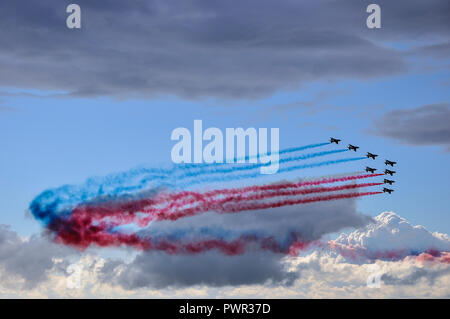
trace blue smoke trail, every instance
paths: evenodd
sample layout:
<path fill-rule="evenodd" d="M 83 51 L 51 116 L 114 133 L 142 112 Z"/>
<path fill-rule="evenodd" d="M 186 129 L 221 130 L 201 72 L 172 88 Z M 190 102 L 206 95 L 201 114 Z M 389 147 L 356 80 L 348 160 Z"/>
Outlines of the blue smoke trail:
<path fill-rule="evenodd" d="M 200 174 L 208 175 L 214 173 L 207 170 L 213 167 L 217 164 L 199 164 L 205 168 L 204 170 L 191 175 L 179 176 L 179 175 L 190 171 L 189 166 L 181 165 L 169 169 L 140 167 L 124 172 L 109 175 L 105 177 L 97 177 L 88 179 L 84 184 L 78 186 L 72 185 L 65 185 L 58 188 L 46 190 L 36 197 L 30 204 L 30 209 L 33 215 L 38 219 L 47 224 L 56 218 L 65 216 L 70 214 L 71 209 L 78 204 L 100 198 L 106 200 L 128 195 L 145 190 L 148 190 L 148 196 L 151 192 L 156 193 L 165 188 L 180 188 L 179 181 L 184 178 L 196 177 Z M 198 184 L 202 182 L 239 179 L 246 178 L 254 178 L 260 175 L 258 172 L 242 175 L 233 175 L 226 177 L 206 178 L 188 182 L 184 185 L 191 185 Z M 332 151 L 308 154 L 300 156 L 292 157 L 280 160 L 280 163 L 284 163 L 294 161 L 341 152 L 343 150 Z M 326 145 L 330 143 L 319 143 L 305 146 L 290 148 L 280 151 L 280 153 L 284 154 Z M 236 171 L 247 170 L 257 168 L 263 166 L 259 164 L 247 166 L 240 166 Z M 280 168 L 280 172 L 286 171 L 286 168 Z M 225 169 L 224 172 L 228 172 L 231 169 Z M 235 166 L 231 171 L 236 170 Z"/>
<path fill-rule="evenodd" d="M 305 150 L 319 147 L 332 144 L 330 142 L 327 142 L 323 143 L 318 143 L 297 147 L 293 147 L 282 150 L 279 151 L 278 154 L 281 155 Z M 251 159 L 265 157 L 270 155 L 269 153 L 265 153 L 263 154 L 259 154 L 255 156 L 247 156 L 239 158 L 235 157 L 233 158 L 233 162 L 236 163 L 241 160 L 248 161 Z M 207 167 L 212 165 L 213 164 L 199 163 L 197 164 L 183 164 L 184 166 L 188 168 L 192 168 Z M 225 165 L 229 165 L 228 160 L 224 160 L 226 161 L 223 163 L 214 163 L 214 165 L 218 166 Z"/>
<path fill-rule="evenodd" d="M 262 175 L 257 171 L 255 172 L 222 176 L 208 176 L 201 178 L 202 177 L 183 183 L 177 183 L 177 188 L 183 188 L 192 186 L 198 184 L 212 182 L 223 182 L 237 180 L 247 179 L 260 177 Z M 355 158 L 350 158 L 325 161 L 307 164 L 284 167 L 279 168 L 278 173 L 288 172 L 310 168 L 325 166 L 342 163 L 357 161 L 366 159 L 366 157 L 353 157 Z"/>
<path fill-rule="evenodd" d="M 118 195 L 138 191 L 150 187 L 159 187 L 173 188 L 180 180 L 188 178 L 196 177 L 200 175 L 206 175 L 222 173 L 229 173 L 237 171 L 251 170 L 270 165 L 270 163 L 265 164 L 259 163 L 254 164 L 236 164 L 232 167 L 226 168 L 217 168 L 218 164 L 182 164 L 170 169 L 159 169 L 145 168 L 137 169 L 117 175 L 107 177 L 107 181 L 112 180 L 117 187 L 114 189 L 109 188 L 107 191 L 103 190 L 103 185 L 100 185 L 100 192 L 93 197 L 101 196 L 108 193 Z M 290 157 L 279 160 L 279 164 L 284 163 L 309 159 L 348 151 L 348 149 L 341 149 L 339 150 L 325 151 Z M 311 145 L 282 150 L 283 154 L 312 148 L 328 144 L 330 143 L 311 144 Z M 131 181 L 135 177 L 141 177 L 140 181 L 136 181 L 133 185 L 126 186 L 125 184 Z M 218 163 L 225 165 L 232 165 L 234 164 Z M 112 185 L 112 183 L 107 184 Z"/>
<path fill-rule="evenodd" d="M 210 165 L 208 170 L 204 169 L 196 172 L 191 169 L 186 173 L 177 176 L 177 178 L 195 177 L 199 175 L 208 174 L 221 174 L 230 173 L 247 170 L 251 170 L 262 167 L 271 165 L 271 163 L 264 164 L 262 163 L 256 163 L 254 164 L 245 164 L 247 165 L 236 164 L 240 166 L 235 166 L 227 168 L 217 168 L 213 165 Z M 296 161 L 305 160 L 317 157 L 340 153 L 350 151 L 347 149 L 339 149 L 341 150 L 336 150 L 305 154 L 305 155 L 294 156 L 278 160 L 279 164 L 286 163 Z"/>

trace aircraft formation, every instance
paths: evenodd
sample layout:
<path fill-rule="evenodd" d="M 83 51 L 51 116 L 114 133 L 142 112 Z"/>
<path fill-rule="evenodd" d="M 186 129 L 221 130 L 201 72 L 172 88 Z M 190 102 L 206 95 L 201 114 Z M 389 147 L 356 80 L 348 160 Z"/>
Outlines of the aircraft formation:
<path fill-rule="evenodd" d="M 384 161 L 385 166 L 389 166 L 394 167 L 397 163 L 396 161 L 392 161 L 387 159 Z M 365 171 L 374 175 L 377 170 L 376 168 L 371 168 L 373 167 L 366 166 Z M 359 146 L 348 144 L 348 150 L 352 150 L 356 153 L 359 148 Z M 397 171 L 391 170 L 386 168 L 383 174 L 393 176 L 396 172 Z M 370 152 L 367 152 L 366 157 L 375 160 L 378 155 Z M 383 192 L 386 193 L 390 194 L 395 191 L 394 190 L 386 187 L 383 187 Z M 338 143 L 342 141 L 339 139 L 331 137 L 330 139 L 330 143 L 340 144 Z M 392 184 L 396 182 L 394 180 L 386 179 L 384 179 L 384 184 L 394 185 Z"/>

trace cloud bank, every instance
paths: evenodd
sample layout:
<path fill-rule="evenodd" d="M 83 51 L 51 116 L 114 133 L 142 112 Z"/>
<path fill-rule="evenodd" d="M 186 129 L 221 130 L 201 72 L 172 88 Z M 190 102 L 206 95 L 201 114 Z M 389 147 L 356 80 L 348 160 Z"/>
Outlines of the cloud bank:
<path fill-rule="evenodd" d="M 404 257 L 429 251 L 442 251 L 446 252 L 450 251 L 450 238 L 445 234 L 435 233 L 431 233 L 421 225 L 413 226 L 408 221 L 392 212 L 385 212 L 375 217 L 375 222 L 355 231 L 348 235 L 342 234 L 333 242 L 349 247 L 356 248 L 363 248 L 368 256 L 380 254 L 384 252 L 397 252 L 405 255 L 400 257 Z"/>
<path fill-rule="evenodd" d="M 265 238 L 272 238 L 282 244 L 291 245 L 294 239 L 306 243 L 312 243 L 320 239 L 327 234 L 333 233 L 346 228 L 358 228 L 368 223 L 372 219 L 357 212 L 355 206 L 355 200 L 341 200 L 332 203 L 328 202 L 289 207 L 283 207 L 266 211 L 256 211 L 237 214 L 221 214 L 209 213 L 182 219 L 176 222 L 166 221 L 156 222 L 142 232 L 141 236 L 148 236 L 157 237 L 162 235 L 167 236 L 188 238 L 201 236 L 208 239 L 210 233 L 221 234 L 225 240 L 244 233 L 255 234 Z M 184 255 L 173 256 L 157 252 L 143 252 L 130 264 L 110 262 L 117 267 L 118 276 L 114 280 L 125 288 L 130 289 L 145 287 L 182 287 L 203 284 L 213 286 L 230 286 L 248 284 L 260 284 L 269 283 L 278 285 L 282 283 L 289 285 L 298 276 L 287 269 L 284 262 L 285 254 L 250 249 L 245 255 L 233 256 L 228 256 L 214 252 L 194 256 Z"/>
<path fill-rule="evenodd" d="M 82 7 L 82 30 L 70 30 L 65 27 L 67 1 L 36 0 L 24 7 L 14 0 L 4 0 L 0 5 L 0 82 L 1 86 L 66 92 L 73 95 L 90 96 L 108 95 L 121 97 L 171 95 L 192 98 L 216 97 L 221 98 L 251 98 L 269 95 L 279 90 L 295 89 L 311 81 L 349 78 L 354 79 L 365 79 L 401 73 L 408 69 L 403 55 L 381 42 L 410 39 L 425 39 L 432 34 L 438 45 L 444 44 L 449 35 L 448 13 L 450 8 L 447 0 L 409 1 L 407 5 L 397 2 L 379 0 L 383 13 L 383 22 L 387 27 L 374 32 L 365 26 L 366 8 L 370 1 L 290 1 L 249 0 L 239 4 L 220 0 L 207 1 L 193 0 L 176 2 L 139 0 L 129 4 L 119 0 L 97 2 L 82 0 L 76 2 Z"/>
<path fill-rule="evenodd" d="M 0 278 L 2 282 L 9 282 L 21 285 L 26 288 L 31 288 L 46 280 L 50 271 L 53 270 L 57 263 L 56 259 L 64 258 L 70 255 L 77 255 L 72 249 L 59 245 L 53 244 L 47 237 L 43 236 L 35 235 L 27 239 L 20 238 L 17 233 L 13 231 L 6 225 L 0 225 L 0 267 L 2 271 Z M 60 266 L 64 267 L 64 262 Z"/>
<path fill-rule="evenodd" d="M 448 249 L 450 240 L 446 234 L 432 233 L 420 226 L 413 226 L 393 212 L 380 214 L 371 223 L 348 234 L 342 234 L 335 240 L 342 244 L 357 246 L 369 250 L 407 249 L 415 250 L 415 254 L 397 259 L 373 259 L 366 256 L 356 259 L 345 256 L 331 246 L 313 247 L 297 256 L 289 256 L 279 260 L 276 254 L 225 257 L 211 252 L 200 256 L 176 256 L 160 253 L 140 253 L 130 262 L 98 256 L 91 250 L 81 257 L 59 252 L 53 244 L 35 239 L 36 244 L 30 249 L 33 244 L 28 240 L 21 239 L 5 226 L 0 227 L 0 296 L 5 297 L 164 297 L 212 297 L 227 298 L 239 297 L 346 298 L 408 298 L 440 297 L 447 299 L 450 295 L 450 256 L 443 251 L 440 258 L 421 251 L 433 247 Z M 66 266 L 73 263 L 82 269 L 80 287 L 75 289 L 68 288 Z M 375 268 L 380 279 L 380 288 L 370 288 L 366 285 L 368 276 L 374 273 Z M 40 259 L 30 251 L 44 251 Z M 20 285 L 7 278 L 23 278 Z M 20 266 L 26 260 L 35 267 Z M 33 284 L 22 284 L 28 281 Z"/>

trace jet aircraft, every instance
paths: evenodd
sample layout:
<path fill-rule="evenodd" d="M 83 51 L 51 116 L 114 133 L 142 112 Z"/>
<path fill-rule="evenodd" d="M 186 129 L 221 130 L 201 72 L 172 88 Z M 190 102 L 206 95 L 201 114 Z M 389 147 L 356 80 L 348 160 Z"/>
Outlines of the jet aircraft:
<path fill-rule="evenodd" d="M 366 167 L 366 172 L 369 172 L 373 174 L 377 169 L 369 167 Z"/>
<path fill-rule="evenodd" d="M 374 161 L 375 159 L 378 155 L 376 154 L 372 154 L 374 153 L 367 152 L 367 158 L 372 158 Z"/>
<path fill-rule="evenodd" d="M 386 158 L 385 165 L 389 165 L 393 167 L 396 163 L 397 165 L 397 162 L 388 160 Z"/>
<path fill-rule="evenodd" d="M 330 143 L 340 144 L 338 143 L 342 140 L 331 137 L 330 139 Z"/>
<path fill-rule="evenodd" d="M 392 176 L 397 172 L 393 171 L 390 170 L 386 169 L 385 169 L 384 173 L 386 174 L 390 174 L 388 175 Z"/>

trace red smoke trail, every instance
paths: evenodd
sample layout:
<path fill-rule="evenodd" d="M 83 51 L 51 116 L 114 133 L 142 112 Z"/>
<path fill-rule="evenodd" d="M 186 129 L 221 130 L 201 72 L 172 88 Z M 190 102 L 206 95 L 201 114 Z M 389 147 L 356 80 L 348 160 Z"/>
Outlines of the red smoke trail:
<path fill-rule="evenodd" d="M 305 195 L 316 193 L 321 193 L 352 189 L 383 185 L 383 183 L 363 183 L 361 184 L 352 184 L 329 187 L 310 188 L 302 189 L 285 190 L 271 191 L 265 191 L 260 193 L 240 194 L 237 196 L 228 196 L 215 201 L 217 203 L 224 204 L 228 202 L 234 202 L 254 200 L 261 200 L 269 198 L 286 196 Z"/>
<path fill-rule="evenodd" d="M 310 244 L 296 239 L 293 240 L 288 248 L 282 248 L 274 238 L 259 238 L 255 236 L 244 236 L 229 242 L 219 239 L 198 240 L 184 243 L 179 240 L 158 239 L 154 240 L 134 234 L 129 234 L 113 231 L 114 227 L 120 225 L 120 221 L 127 221 L 131 216 L 124 218 L 120 217 L 114 221 L 108 220 L 96 221 L 93 217 L 87 214 L 71 214 L 68 219 L 59 219 L 48 226 L 56 233 L 55 241 L 71 245 L 83 249 L 93 244 L 103 247 L 127 245 L 142 250 L 160 250 L 172 254 L 193 254 L 215 249 L 227 255 L 235 255 L 244 253 L 249 246 L 280 253 L 294 253 Z M 220 199 L 204 203 L 203 209 L 212 209 L 221 213 L 234 213 L 242 211 L 265 209 L 316 202 L 380 194 L 383 192 L 367 192 L 363 193 L 355 193 L 337 194 L 305 198 L 284 200 L 272 202 L 262 202 L 240 203 L 248 200 L 248 196 L 239 197 L 237 201 L 233 196 L 231 201 L 221 202 Z M 330 191 L 331 187 L 325 188 L 298 190 L 292 190 L 288 196 L 297 191 L 310 192 L 320 190 Z M 362 185 L 370 185 L 379 183 L 370 183 L 358 185 L 347 185 L 332 187 L 336 189 L 360 187 Z M 192 213 L 191 209 L 182 211 L 184 215 Z M 278 192 L 268 193 L 270 198 Z M 170 219 L 174 218 L 176 215 L 169 215 Z"/>
<path fill-rule="evenodd" d="M 166 208 L 156 208 L 144 209 L 142 212 L 149 215 L 137 220 L 139 226 L 143 227 L 153 220 L 166 220 L 168 219 L 173 221 L 185 217 L 192 216 L 209 211 L 223 212 L 227 212 L 228 207 L 240 207 L 239 202 L 263 200 L 276 197 L 302 195 L 331 192 L 345 190 L 381 185 L 383 183 L 367 183 L 363 184 L 353 184 L 331 187 L 325 187 L 305 189 L 286 190 L 282 190 L 271 192 L 252 193 L 248 195 L 230 196 L 218 199 L 211 199 L 203 200 L 196 206 L 174 210 L 170 207 Z M 319 197 L 305 198 L 300 201 L 299 204 L 328 200 L 326 196 Z M 339 198 L 330 197 L 330 200 Z M 241 209 L 237 211 L 244 211 L 247 209 Z M 255 203 L 251 203 L 253 205 L 257 205 Z"/>
<path fill-rule="evenodd" d="M 435 253 L 437 252 L 425 252 L 415 257 L 415 260 L 422 263 L 430 262 L 437 263 L 441 263 L 450 264 L 450 252 L 441 252 Z"/>
<path fill-rule="evenodd" d="M 354 198 L 358 197 L 374 195 L 379 194 L 383 194 L 383 192 L 366 192 L 362 193 L 354 193 L 338 194 L 323 196 L 319 196 L 301 199 L 284 200 L 275 202 L 264 203 L 254 203 L 225 206 L 222 211 L 224 213 L 233 213 L 242 211 L 255 210 L 283 207 L 284 206 L 290 206 L 300 204 L 304 204 L 308 203 L 325 201 L 341 199 Z"/>
<path fill-rule="evenodd" d="M 291 234 L 291 239 L 289 244 L 284 247 L 277 242 L 273 237 L 259 237 L 255 235 L 244 235 L 234 240 L 228 241 L 221 239 L 211 239 L 195 240 L 188 242 L 183 242 L 179 240 L 159 239 L 153 239 L 150 237 L 141 237 L 135 234 L 128 234 L 109 232 L 106 224 L 94 225 L 86 225 L 87 220 L 79 219 L 73 219 L 69 221 L 54 223 L 51 227 L 56 233 L 55 242 L 73 246 L 83 250 L 93 244 L 102 247 L 118 247 L 124 245 L 147 251 L 154 250 L 163 251 L 169 254 L 197 254 L 212 250 L 217 250 L 226 255 L 240 255 L 251 249 L 271 251 L 275 253 L 296 254 L 301 250 L 308 248 L 312 242 L 308 241 L 303 241 L 293 234 Z"/>
<path fill-rule="evenodd" d="M 124 222 L 132 222 L 135 217 L 134 214 L 138 212 L 151 211 L 156 212 L 156 206 L 167 204 L 164 209 L 168 212 L 173 209 L 177 208 L 198 202 L 203 202 L 213 197 L 221 195 L 232 195 L 236 194 L 240 195 L 251 192 L 279 190 L 293 188 L 297 188 L 316 185 L 349 181 L 380 176 L 384 174 L 367 174 L 361 175 L 339 177 L 329 178 L 293 183 L 274 184 L 257 186 L 251 186 L 240 188 L 223 189 L 210 191 L 202 193 L 189 191 L 184 191 L 173 194 L 167 193 L 158 195 L 149 199 L 142 199 L 135 201 L 110 203 L 98 205 L 85 205 L 78 207 L 73 210 L 73 214 L 88 214 L 93 217 L 100 218 L 104 218 L 110 216 L 120 219 Z"/>
<path fill-rule="evenodd" d="M 365 247 L 341 244 L 332 240 L 328 242 L 328 248 L 347 258 L 354 260 L 361 258 L 366 258 L 374 260 L 388 260 L 395 261 L 414 260 L 422 263 L 427 262 L 445 263 L 450 264 L 450 252 L 429 249 L 418 254 L 410 249 L 374 250 L 370 250 Z"/>
<path fill-rule="evenodd" d="M 366 174 L 364 175 L 348 176 L 336 178 L 328 178 L 316 180 L 293 183 L 274 184 L 258 186 L 250 186 L 242 188 L 236 188 L 215 190 L 202 193 L 187 191 L 181 192 L 174 194 L 164 194 L 157 196 L 156 201 L 157 204 L 161 204 L 165 202 L 170 202 L 169 204 L 170 208 L 183 206 L 194 203 L 197 201 L 201 201 L 205 200 L 209 197 L 212 197 L 220 195 L 230 195 L 237 194 L 241 195 L 248 192 L 254 192 L 278 190 L 292 188 L 298 188 L 308 186 L 349 181 L 373 177 L 381 176 L 385 174 Z M 137 205 L 142 209 L 145 205 L 141 205 Z M 176 202 L 182 200 L 180 204 Z"/>
<path fill-rule="evenodd" d="M 329 187 L 289 191 L 289 194 L 281 194 L 277 192 L 262 194 L 255 194 L 251 196 L 238 197 L 219 199 L 203 202 L 197 206 L 181 209 L 176 211 L 156 209 L 148 212 L 150 216 L 140 217 L 132 215 L 123 216 L 120 214 L 109 219 L 110 220 L 98 222 L 99 225 L 106 225 L 110 228 L 126 224 L 136 223 L 141 227 L 147 226 L 151 221 L 158 220 L 170 220 L 174 221 L 180 218 L 192 216 L 209 211 L 214 211 L 220 213 L 234 213 L 243 211 L 273 208 L 292 205 L 341 199 L 358 197 L 379 194 L 383 192 L 350 193 L 319 196 L 297 199 L 284 200 L 272 202 L 260 202 L 242 203 L 240 202 L 251 200 L 259 200 L 273 197 L 297 195 L 297 194 L 318 193 L 374 186 L 382 183 L 368 183 L 366 184 L 353 184 L 333 187 Z M 70 216 L 69 221 L 74 223 L 74 225 L 81 225 L 90 226 L 96 221 L 94 217 L 80 211 L 77 213 Z"/>
<path fill-rule="evenodd" d="M 157 214 L 155 219 L 154 216 L 143 218 L 143 223 L 138 225 L 145 224 L 152 220 L 165 220 L 163 219 L 176 220 L 183 217 L 192 216 L 202 212 L 213 211 L 220 213 L 235 213 L 243 211 L 266 209 L 287 206 L 333 200 L 360 197 L 378 194 L 382 194 L 384 192 L 366 192 L 364 193 L 353 193 L 337 194 L 296 199 L 283 200 L 274 202 L 243 203 L 232 203 L 228 205 L 228 201 L 224 203 L 217 201 L 206 202 L 203 206 L 199 206 L 188 208 L 168 214 L 165 212 Z M 353 186 L 352 184 L 347 186 Z"/>
<path fill-rule="evenodd" d="M 180 218 L 191 216 L 210 211 L 222 211 L 224 206 L 229 203 L 238 203 L 244 201 L 253 201 L 262 200 L 275 197 L 303 195 L 330 192 L 353 189 L 382 185 L 382 183 L 365 183 L 363 184 L 352 184 L 330 187 L 326 187 L 291 189 L 283 189 L 272 191 L 254 192 L 250 193 L 244 188 L 241 193 L 237 193 L 235 188 L 233 191 L 233 195 L 231 195 L 220 198 L 201 196 L 204 194 L 195 194 L 197 205 L 188 207 L 180 208 L 191 203 L 189 198 L 175 206 L 171 205 L 164 207 L 152 207 L 141 209 L 141 213 L 148 215 L 144 217 L 139 217 L 134 214 L 130 214 L 126 211 L 109 212 L 107 216 L 111 225 L 117 226 L 132 223 L 137 223 L 140 227 L 144 227 L 154 220 L 176 220 Z M 101 215 L 90 213 L 93 211 L 86 211 L 81 208 L 72 211 L 72 216 L 88 216 L 94 219 L 101 219 L 106 217 L 103 210 Z M 271 185 L 274 186 L 284 186 L 282 185 Z"/>
<path fill-rule="evenodd" d="M 373 177 L 382 176 L 385 174 L 364 174 L 366 175 L 347 176 L 341 177 L 327 178 L 315 180 L 298 182 L 297 183 L 289 182 L 290 183 L 251 186 L 240 188 L 220 189 L 202 193 L 189 191 L 184 191 L 174 194 L 163 194 L 157 195 L 150 203 L 147 199 L 133 207 L 138 209 L 134 211 L 135 213 L 147 205 L 152 204 L 156 205 L 185 199 L 191 197 L 191 201 L 185 201 L 182 203 L 187 204 L 194 203 L 195 200 L 202 200 L 207 197 L 211 197 L 221 195 L 225 195 L 242 194 L 248 192 L 254 192 L 272 190 L 277 190 L 291 188 L 295 188 L 325 184 L 349 181 L 363 179 Z"/>

